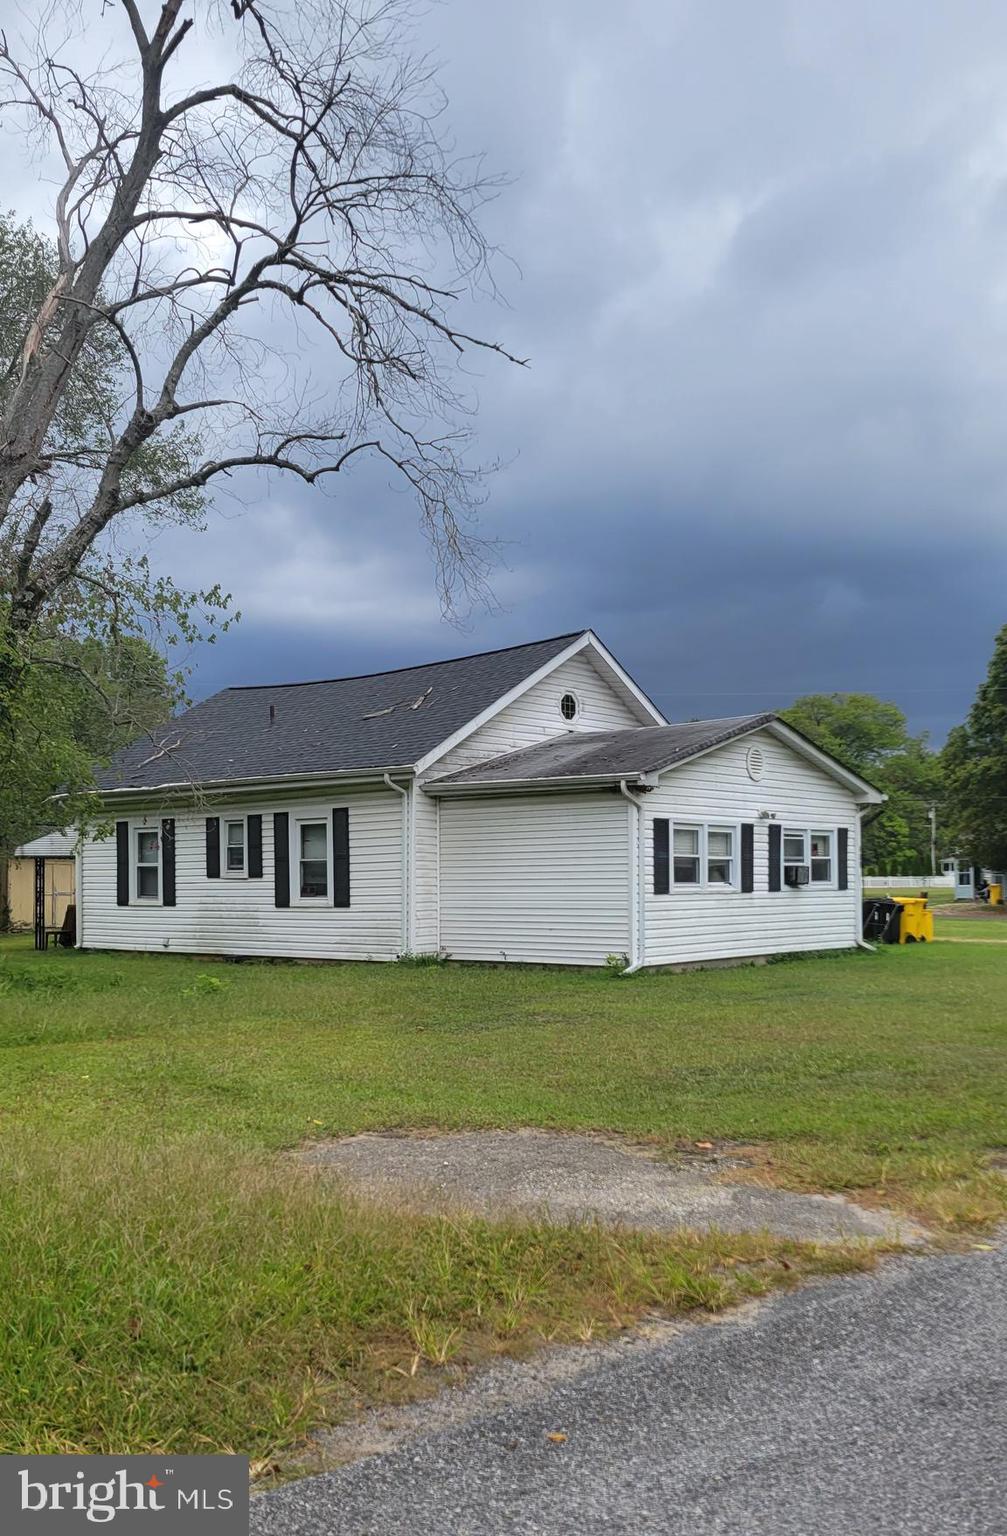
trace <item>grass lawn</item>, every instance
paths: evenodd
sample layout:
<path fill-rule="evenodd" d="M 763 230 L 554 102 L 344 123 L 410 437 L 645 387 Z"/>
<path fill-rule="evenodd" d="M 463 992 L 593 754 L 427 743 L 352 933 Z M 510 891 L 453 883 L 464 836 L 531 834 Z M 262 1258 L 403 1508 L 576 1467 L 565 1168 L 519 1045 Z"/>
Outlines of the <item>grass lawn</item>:
<path fill-rule="evenodd" d="M 867 1190 L 948 1227 L 993 1221 L 1007 1213 L 1007 1181 L 983 1166 L 1007 1126 L 1007 958 L 994 946 L 935 944 L 713 972 L 617 979 L 596 973 L 507 969 L 230 964 L 180 957 L 33 953 L 25 940 L 0 945 L 0 1292 L 7 1302 L 0 1344 L 0 1452 L 230 1448 L 267 1458 L 314 1424 L 381 1395 L 417 1388 L 433 1368 L 552 1338 L 583 1338 L 655 1307 L 720 1306 L 817 1268 L 865 1261 L 768 1239 L 673 1239 L 385 1212 L 358 1205 L 275 1154 L 308 1138 L 386 1127 L 539 1126 L 617 1130 L 663 1142 L 727 1138 L 768 1148 L 765 1176 L 802 1187 Z"/>
<path fill-rule="evenodd" d="M 935 914 L 935 936 L 939 938 L 960 939 L 976 939 L 1007 944 L 1007 921 L 980 917 L 975 918 L 945 917 Z"/>

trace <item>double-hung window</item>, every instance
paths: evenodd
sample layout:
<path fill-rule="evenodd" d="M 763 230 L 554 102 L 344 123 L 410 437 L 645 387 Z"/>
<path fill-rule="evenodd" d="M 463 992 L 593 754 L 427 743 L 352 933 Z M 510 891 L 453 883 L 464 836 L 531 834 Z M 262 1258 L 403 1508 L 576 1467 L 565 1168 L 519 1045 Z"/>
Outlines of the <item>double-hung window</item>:
<path fill-rule="evenodd" d="M 701 872 L 702 826 L 684 826 L 675 824 L 673 832 L 673 856 L 674 884 L 679 885 L 699 885 L 701 881 Z"/>
<path fill-rule="evenodd" d="M 735 886 L 735 828 L 710 826 L 707 830 L 706 881 L 710 885 Z"/>
<path fill-rule="evenodd" d="M 135 894 L 138 901 L 159 902 L 161 894 L 161 852 L 159 831 L 152 828 L 139 827 L 134 829 L 134 848 Z"/>
<path fill-rule="evenodd" d="M 732 888 L 736 885 L 737 863 L 736 829 L 732 827 L 698 824 L 674 823 L 672 832 L 673 882 L 675 886 L 690 887 L 721 887 Z"/>
<path fill-rule="evenodd" d="M 330 859 L 328 822 L 324 820 L 306 819 L 297 821 L 297 887 L 299 899 L 304 901 L 327 900 L 329 895 L 329 875 Z"/>
<path fill-rule="evenodd" d="M 810 884 L 831 885 L 833 881 L 834 847 L 834 834 L 828 830 L 810 830 L 785 828 L 783 832 L 783 862 L 785 884 L 795 883 L 787 880 L 787 867 L 803 867 L 809 870 L 807 878 Z"/>
<path fill-rule="evenodd" d="M 833 834 L 827 831 L 811 831 L 809 835 L 810 849 L 811 883 L 831 884 L 833 877 Z"/>
<path fill-rule="evenodd" d="M 244 818 L 228 819 L 224 822 L 225 831 L 225 859 L 224 868 L 227 875 L 244 875 L 246 871 L 246 826 Z"/>

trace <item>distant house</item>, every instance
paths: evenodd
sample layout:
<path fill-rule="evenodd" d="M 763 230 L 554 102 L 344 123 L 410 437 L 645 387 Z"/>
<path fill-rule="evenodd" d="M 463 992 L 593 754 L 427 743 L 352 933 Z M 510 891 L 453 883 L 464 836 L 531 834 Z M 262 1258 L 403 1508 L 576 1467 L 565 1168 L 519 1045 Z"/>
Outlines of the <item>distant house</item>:
<path fill-rule="evenodd" d="M 116 831 L 85 843 L 79 857 L 78 943 L 89 948 L 391 961 L 406 952 L 445 952 L 460 960 L 598 965 L 616 954 L 637 967 L 852 946 L 860 936 L 860 814 L 884 798 L 875 789 L 771 714 L 671 725 L 592 632 L 585 631 L 487 653 L 361 677 L 224 690 L 119 755 L 100 785 Z"/>

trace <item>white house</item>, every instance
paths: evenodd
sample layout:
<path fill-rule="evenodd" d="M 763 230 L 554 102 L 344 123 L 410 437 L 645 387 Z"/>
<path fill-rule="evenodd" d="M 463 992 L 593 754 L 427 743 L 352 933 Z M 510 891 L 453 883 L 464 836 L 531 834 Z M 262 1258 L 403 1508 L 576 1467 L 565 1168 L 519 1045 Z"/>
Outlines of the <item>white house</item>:
<path fill-rule="evenodd" d="M 115 820 L 115 835 L 85 842 L 78 859 L 78 943 L 86 948 L 391 961 L 403 953 L 442 951 L 459 960 L 599 965 L 610 955 L 626 955 L 633 967 L 851 946 L 860 939 L 860 815 L 884 796 L 771 714 L 671 725 L 592 632 L 585 631 L 503 650 L 363 677 L 222 691 L 119 755 L 100 783 L 103 802 Z"/>

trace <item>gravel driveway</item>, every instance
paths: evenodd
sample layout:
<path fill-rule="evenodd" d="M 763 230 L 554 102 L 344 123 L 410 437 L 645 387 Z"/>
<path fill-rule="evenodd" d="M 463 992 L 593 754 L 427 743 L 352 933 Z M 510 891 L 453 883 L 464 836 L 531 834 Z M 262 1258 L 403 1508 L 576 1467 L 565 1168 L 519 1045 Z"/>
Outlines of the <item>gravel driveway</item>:
<path fill-rule="evenodd" d="M 427 1206 L 451 1205 L 489 1214 L 504 1211 L 540 1213 L 559 1221 L 594 1219 L 627 1226 L 660 1230 L 716 1228 L 735 1232 L 767 1229 L 782 1236 L 828 1242 L 854 1237 L 892 1239 L 908 1243 L 923 1241 L 924 1233 L 906 1218 L 853 1204 L 841 1197 L 798 1193 L 722 1181 L 723 1161 L 693 1159 L 670 1162 L 648 1147 L 598 1136 L 526 1130 L 417 1135 L 367 1134 L 314 1145 L 304 1154 L 309 1162 L 332 1170 L 371 1197 L 415 1200 Z"/>
<path fill-rule="evenodd" d="M 677 1536 L 901 1536 L 1002 1536 L 1007 1530 L 1007 1255 L 1000 1251 L 900 1260 L 873 1273 L 817 1284 L 730 1315 L 718 1325 L 696 1325 L 597 1349 L 563 1352 L 568 1367 L 515 1366 L 509 1402 L 483 1378 L 454 1394 L 453 1422 L 443 1423 L 444 1406 L 428 1405 L 432 1418 L 399 1448 L 253 1500 L 251 1530 L 258 1536 Z"/>

